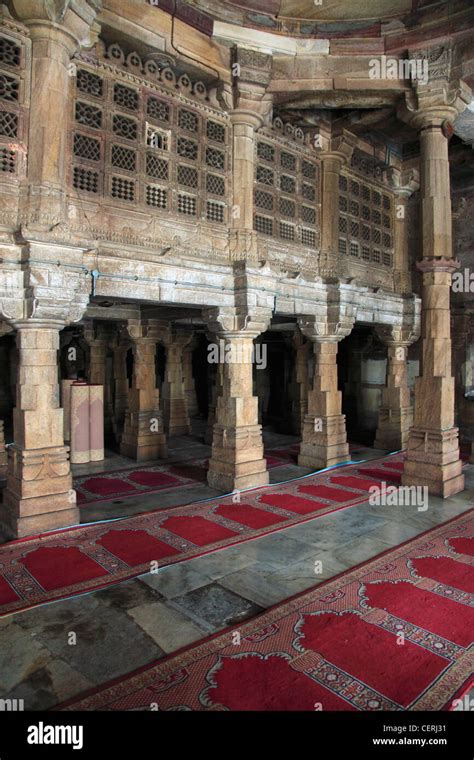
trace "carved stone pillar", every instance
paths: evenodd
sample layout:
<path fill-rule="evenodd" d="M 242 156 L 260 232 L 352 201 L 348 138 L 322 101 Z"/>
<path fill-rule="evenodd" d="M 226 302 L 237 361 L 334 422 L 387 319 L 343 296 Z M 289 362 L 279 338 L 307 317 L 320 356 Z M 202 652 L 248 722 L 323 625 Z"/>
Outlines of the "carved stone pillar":
<path fill-rule="evenodd" d="M 57 223 L 65 219 L 65 192 L 67 165 L 67 140 L 70 104 L 69 91 L 72 86 L 74 69 L 71 65 L 71 58 L 82 45 L 91 45 L 91 29 L 101 5 L 100 0 L 74 0 L 74 4 L 67 0 L 12 0 L 11 5 L 14 14 L 28 27 L 32 45 L 32 69 L 29 142 L 28 149 L 28 177 L 25 216 L 28 220 L 48 224 Z"/>
<path fill-rule="evenodd" d="M 192 341 L 184 348 L 183 355 L 183 367 L 184 389 L 188 413 L 189 418 L 195 417 L 198 413 L 199 409 L 197 399 L 196 388 L 193 373 L 193 350 L 195 347 L 195 340 L 193 336 Z"/>
<path fill-rule="evenodd" d="M 257 245 L 256 234 L 253 228 L 253 194 L 255 171 L 255 131 L 264 124 L 264 119 L 271 110 L 271 96 L 267 96 L 265 92 L 271 76 L 271 55 L 236 45 L 234 53 L 236 75 L 233 96 L 229 101 L 233 140 L 232 152 L 233 156 L 232 181 L 233 185 L 233 204 L 230 235 L 230 245 L 231 257 L 235 260 L 257 259 Z"/>
<path fill-rule="evenodd" d="M 267 484 L 269 479 L 263 452 L 262 427 L 258 423 L 258 398 L 253 395 L 253 341 L 266 327 L 270 318 L 270 313 L 251 314 L 239 312 L 235 309 L 221 310 L 216 309 L 207 311 L 209 328 L 216 335 L 222 374 L 222 391 L 217 400 L 216 417 L 213 433 L 212 453 L 208 473 L 209 486 L 226 491 Z"/>
<path fill-rule="evenodd" d="M 309 381 L 308 356 L 310 348 L 312 344 L 304 338 L 300 331 L 297 329 L 293 335 L 292 341 L 295 352 L 295 372 L 297 388 L 297 403 L 298 407 L 296 413 L 297 426 L 295 431 L 298 436 L 302 436 L 304 420 L 308 411 L 308 397 L 310 384 Z"/>
<path fill-rule="evenodd" d="M 430 493 L 444 497 L 457 493 L 465 487 L 459 451 L 458 430 L 454 425 L 454 380 L 451 369 L 450 292 L 453 271 L 459 266 L 452 258 L 452 228 L 448 150 L 448 137 L 452 132 L 452 122 L 471 99 L 471 91 L 462 83 L 449 83 L 451 50 L 437 48 L 427 52 L 430 68 L 429 85 L 418 85 L 400 115 L 420 132 L 421 160 L 421 190 L 423 258 L 418 267 L 422 273 L 422 359 L 421 376 L 416 379 L 414 424 L 410 431 L 402 483 L 406 485 L 428 486 Z M 412 51 L 411 56 L 420 52 Z"/>
<path fill-rule="evenodd" d="M 165 381 L 162 389 L 164 405 L 165 427 L 168 436 L 189 434 L 191 431 L 184 380 L 184 370 L 183 357 L 185 349 L 192 339 L 192 333 L 178 333 L 170 330 L 162 339 L 166 348 L 166 360 Z"/>
<path fill-rule="evenodd" d="M 304 419 L 302 440 L 298 464 L 316 470 L 325 468 L 349 459 L 349 452 L 345 422 L 345 415 L 341 414 L 342 404 L 342 394 L 338 389 L 337 362 L 337 343 L 351 332 L 355 319 L 353 307 L 348 304 L 336 304 L 329 306 L 325 317 L 304 316 L 297 320 L 302 333 L 312 341 L 315 361 L 313 383 L 308 395 L 308 410 Z"/>
<path fill-rule="evenodd" d="M 134 360 L 133 369 L 132 387 L 128 390 L 128 405 L 125 417 L 125 423 L 120 448 L 122 454 L 140 461 L 166 457 L 166 440 L 159 400 L 159 391 L 156 387 L 155 359 L 156 343 L 159 339 L 160 331 L 155 320 L 130 320 L 126 329 L 128 336 L 131 340 Z"/>
<path fill-rule="evenodd" d="M 410 390 L 408 386 L 407 362 L 408 347 L 419 335 L 410 329 L 391 327 L 378 327 L 377 334 L 380 339 L 387 347 L 387 362 L 386 385 L 382 392 L 382 401 L 379 411 L 378 424 L 374 447 L 394 451 L 406 448 L 410 428 L 413 421 L 413 409 L 410 403 Z"/>
<path fill-rule="evenodd" d="M 396 292 L 407 294 L 413 292 L 412 276 L 409 258 L 408 202 L 410 198 L 419 188 L 419 173 L 413 169 L 403 172 L 391 166 L 388 171 L 388 178 L 393 191 L 396 197 L 394 215 L 394 280 Z"/>
<path fill-rule="evenodd" d="M 216 421 L 216 413 L 217 401 L 222 392 L 222 364 L 218 364 L 215 373 L 210 395 L 208 407 L 208 416 L 206 430 L 204 438 L 205 443 L 212 445 L 213 437 L 214 425 Z"/>
<path fill-rule="evenodd" d="M 125 340 L 119 335 L 113 347 L 114 402 L 113 417 L 113 427 L 116 439 L 119 440 L 122 433 L 128 401 L 128 393 L 129 387 L 128 382 L 126 360 L 127 353 L 131 345 L 129 341 Z"/>
<path fill-rule="evenodd" d="M 63 412 L 59 403 L 58 368 L 59 330 L 64 326 L 53 322 L 42 322 L 37 319 L 16 323 L 19 360 L 17 375 L 17 391 L 16 406 L 13 413 L 14 427 L 14 443 L 9 447 L 7 484 L 3 504 L 0 508 L 0 530 L 7 538 L 17 538 L 76 523 L 80 520 L 73 488 L 68 455 L 69 448 L 64 445 L 63 434 Z"/>
<path fill-rule="evenodd" d="M 7 452 L 5 444 L 4 424 L 3 420 L 0 420 L 0 478 L 4 478 L 6 476 L 7 468 Z"/>

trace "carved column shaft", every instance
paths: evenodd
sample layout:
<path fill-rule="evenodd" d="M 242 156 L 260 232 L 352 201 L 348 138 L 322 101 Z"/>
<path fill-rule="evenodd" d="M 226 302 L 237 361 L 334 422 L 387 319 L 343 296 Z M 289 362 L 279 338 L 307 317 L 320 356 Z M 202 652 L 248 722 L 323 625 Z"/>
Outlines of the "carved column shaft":
<path fill-rule="evenodd" d="M 0 514 L 2 532 L 11 537 L 19 537 L 79 522 L 79 513 L 76 506 L 68 457 L 68 447 L 64 446 L 63 433 L 63 412 L 59 404 L 59 394 L 57 357 L 59 346 L 59 326 L 52 323 L 37 323 L 32 321 L 16 324 L 19 361 L 17 373 L 16 406 L 13 413 L 14 427 L 14 442 L 9 449 L 7 488 Z"/>
<path fill-rule="evenodd" d="M 386 385 L 382 392 L 382 398 L 374 447 L 395 451 L 406 448 L 410 428 L 413 421 L 413 411 L 410 401 L 410 392 L 408 384 L 407 358 L 409 341 L 397 340 L 394 336 L 392 340 L 387 340 L 387 362 Z"/>
<path fill-rule="evenodd" d="M 184 372 L 183 357 L 185 348 L 192 338 L 191 334 L 183 335 L 172 333 L 165 343 L 166 349 L 166 367 L 165 382 L 162 390 L 165 414 L 165 427 L 168 435 L 178 435 L 189 434 L 191 431 L 184 380 Z"/>

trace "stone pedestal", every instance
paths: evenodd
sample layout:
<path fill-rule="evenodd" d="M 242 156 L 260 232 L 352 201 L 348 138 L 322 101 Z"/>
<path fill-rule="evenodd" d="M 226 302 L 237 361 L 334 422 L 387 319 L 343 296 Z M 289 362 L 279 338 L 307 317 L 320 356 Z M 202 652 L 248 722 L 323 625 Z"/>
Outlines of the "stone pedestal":
<path fill-rule="evenodd" d="M 413 422 L 413 411 L 410 401 L 410 391 L 408 386 L 407 369 L 407 357 L 409 344 L 417 338 L 417 331 L 395 329 L 389 328 L 380 328 L 377 332 L 380 338 L 387 346 L 387 362 L 386 385 L 382 392 L 382 400 L 379 412 L 378 424 L 374 446 L 378 448 L 396 451 L 406 448 L 408 442 L 409 430 Z"/>
<path fill-rule="evenodd" d="M 129 336 L 132 340 L 132 346 L 134 360 L 132 386 L 128 392 L 128 406 L 126 411 L 124 428 L 120 448 L 122 454 L 140 461 L 166 457 L 166 441 L 159 401 L 159 391 L 156 387 L 155 360 L 156 346 L 156 337 L 150 324 L 146 323 L 129 329 Z"/>
<path fill-rule="evenodd" d="M 17 341 L 19 360 L 17 382 L 17 400 L 13 415 L 14 421 L 14 442 L 9 448 L 7 487 L 4 496 L 4 502 L 0 509 L 0 531 L 6 538 L 17 538 L 77 523 L 80 518 L 73 489 L 68 455 L 69 449 L 63 443 L 63 411 L 59 405 L 59 394 L 57 360 L 60 326 L 53 323 L 31 322 L 17 323 Z"/>

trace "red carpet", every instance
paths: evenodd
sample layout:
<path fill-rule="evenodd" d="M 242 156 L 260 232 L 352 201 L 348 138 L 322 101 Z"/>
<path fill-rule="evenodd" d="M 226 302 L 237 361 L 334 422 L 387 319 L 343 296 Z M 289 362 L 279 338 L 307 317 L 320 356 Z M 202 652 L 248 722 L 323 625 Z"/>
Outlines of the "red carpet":
<path fill-rule="evenodd" d="M 60 531 L 11 542 L 0 547 L 0 615 L 109 585 L 150 571 L 150 561 L 157 561 L 166 566 L 250 539 L 365 501 L 369 484 L 381 482 L 363 476 L 363 464 L 346 466 L 277 485 L 272 485 L 241 493 L 242 503 L 234 503 L 229 496 L 183 506 L 151 511 L 128 518 Z M 390 468 L 386 469 L 385 481 L 390 481 Z M 385 459 L 376 460 L 380 469 Z"/>
<path fill-rule="evenodd" d="M 77 493 L 77 504 L 82 507 L 98 502 L 116 499 L 121 499 L 146 493 L 152 493 L 171 488 L 184 486 L 206 481 L 208 465 L 208 460 L 190 460 L 190 463 L 166 464 L 143 466 L 138 465 L 134 468 L 112 470 L 92 475 L 77 476 L 73 478 L 73 486 Z M 296 464 L 298 456 L 294 446 L 287 449 L 269 450 L 265 452 L 268 469 L 282 466 L 288 463 Z M 299 443 L 295 448 L 299 450 Z"/>
<path fill-rule="evenodd" d="M 153 703 L 160 711 L 175 710 L 211 711 L 218 710 L 349 710 L 354 711 L 451 710 L 453 698 L 463 695 L 474 682 L 474 597 L 472 593 L 474 514 L 473 510 L 279 605 L 240 626 L 233 627 L 59 707 L 64 710 L 150 710 Z M 470 554 L 459 553 L 459 548 L 470 548 Z M 237 630 L 241 641 L 234 641 Z"/>

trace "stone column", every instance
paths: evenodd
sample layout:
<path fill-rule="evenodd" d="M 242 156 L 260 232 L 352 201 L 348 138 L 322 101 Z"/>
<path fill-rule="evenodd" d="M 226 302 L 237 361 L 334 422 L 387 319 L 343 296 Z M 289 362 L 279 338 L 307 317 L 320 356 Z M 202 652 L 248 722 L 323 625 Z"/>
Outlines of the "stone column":
<path fill-rule="evenodd" d="M 91 29 L 100 6 L 99 0 L 55 0 L 54 4 L 46 0 L 11 0 L 12 11 L 28 28 L 32 46 L 30 125 L 28 140 L 28 172 L 26 217 L 33 222 L 57 223 L 65 219 L 65 180 L 67 168 L 67 140 L 70 103 L 68 95 L 74 81 L 71 58 L 81 45 L 91 45 Z"/>
<path fill-rule="evenodd" d="M 253 340 L 265 330 L 271 314 L 243 314 L 234 309 L 208 311 L 209 329 L 215 334 L 220 353 L 219 358 L 222 369 L 222 391 L 217 400 L 216 417 L 213 432 L 212 452 L 208 474 L 208 485 L 223 491 L 238 490 L 269 483 L 269 478 L 263 453 L 262 427 L 258 423 L 258 398 L 253 395 Z"/>
<path fill-rule="evenodd" d="M 195 417 L 199 411 L 197 399 L 195 382 L 193 374 L 193 350 L 195 346 L 195 340 L 193 335 L 192 341 L 184 348 L 183 355 L 183 366 L 184 388 L 189 418 Z"/>
<path fill-rule="evenodd" d="M 421 159 L 422 261 L 417 265 L 422 273 L 422 359 L 421 376 L 416 379 L 414 424 L 410 431 L 402 481 L 404 485 L 428 486 L 430 493 L 446 498 L 465 488 L 459 451 L 458 430 L 454 425 L 454 380 L 451 367 L 450 296 L 452 274 L 459 265 L 452 259 L 452 228 L 448 147 L 448 137 L 453 132 L 452 122 L 471 99 L 471 91 L 462 83 L 451 84 L 450 79 L 450 48 L 427 51 L 428 58 L 436 65 L 430 71 L 430 85 L 419 85 L 400 115 L 420 132 Z M 421 51 L 413 51 L 410 55 L 418 55 Z"/>
<path fill-rule="evenodd" d="M 120 448 L 121 454 L 140 461 L 166 457 L 166 439 L 159 401 L 159 391 L 156 387 L 155 363 L 156 343 L 159 338 L 159 334 L 155 320 L 130 320 L 127 327 L 127 333 L 132 342 L 132 347 L 134 360 L 132 386 L 128 391 L 128 405 L 125 417 L 125 423 Z"/>
<path fill-rule="evenodd" d="M 398 293 L 407 294 L 413 292 L 412 275 L 409 254 L 409 227 L 408 212 L 409 206 L 408 202 L 410 198 L 419 188 L 419 173 L 415 170 L 402 171 L 390 166 L 387 171 L 388 179 L 395 196 L 394 221 L 394 252 L 393 269 L 395 289 Z"/>
<path fill-rule="evenodd" d="M 127 353 L 131 345 L 129 341 L 124 340 L 119 335 L 113 347 L 114 398 L 113 421 L 113 426 L 116 440 L 120 439 L 122 433 L 127 406 L 129 388 L 126 367 L 126 359 Z"/>
<path fill-rule="evenodd" d="M 63 412 L 59 403 L 58 366 L 59 330 L 64 326 L 51 321 L 27 320 L 16 322 L 19 361 L 17 379 L 16 406 L 13 413 L 14 427 L 14 442 L 9 448 L 7 487 L 4 496 L 4 502 L 0 509 L 0 530 L 7 538 L 17 538 L 77 523 L 79 519 L 75 493 L 72 489 L 72 481 L 68 456 L 69 448 L 64 445 L 63 434 Z"/>
<path fill-rule="evenodd" d="M 165 428 L 168 436 L 190 434 L 191 426 L 189 418 L 184 380 L 184 362 L 183 357 L 185 349 L 192 339 L 192 333 L 178 333 L 170 330 L 162 339 L 166 349 L 166 359 L 165 380 L 162 391 L 163 395 L 165 419 Z"/>
<path fill-rule="evenodd" d="M 100 327 L 95 326 L 93 322 L 85 322 L 84 331 L 84 338 L 89 347 L 89 361 L 88 382 L 92 384 L 105 386 L 106 380 L 106 359 L 108 342 L 111 336 L 105 330 Z"/>
<path fill-rule="evenodd" d="M 374 446 L 378 448 L 396 451 L 406 448 L 410 428 L 413 421 L 413 409 L 410 402 L 410 390 L 408 386 L 407 363 L 408 346 L 419 337 L 417 333 L 409 329 L 390 327 L 380 327 L 376 330 L 379 338 L 387 347 L 387 362 L 386 385 L 382 392 L 382 400 L 379 412 L 378 424 Z"/>
<path fill-rule="evenodd" d="M 7 473 L 7 452 L 5 444 L 4 421 L 0 419 L 0 478 L 4 478 Z"/>
<path fill-rule="evenodd" d="M 296 380 L 298 391 L 298 403 L 297 418 L 298 422 L 297 435 L 302 436 L 303 432 L 304 419 L 308 411 L 309 377 L 308 356 L 311 342 L 306 340 L 299 330 L 296 330 L 293 336 L 293 344 L 295 351 L 295 358 Z"/>
<path fill-rule="evenodd" d="M 308 394 L 308 409 L 304 419 L 302 440 L 298 462 L 300 466 L 309 467 L 315 470 L 322 469 L 349 460 L 349 452 L 345 422 L 345 417 L 342 413 L 342 394 L 338 389 L 337 364 L 337 343 L 348 335 L 353 328 L 355 317 L 353 307 L 348 304 L 335 304 L 329 307 L 325 317 L 299 317 L 298 322 L 301 331 L 313 344 L 315 364 L 312 387 Z"/>
<path fill-rule="evenodd" d="M 232 153 L 233 157 L 232 182 L 233 207 L 230 222 L 230 248 L 231 258 L 235 260 L 257 259 L 257 235 L 253 228 L 253 193 L 255 177 L 255 131 L 263 125 L 265 117 L 269 114 L 272 104 L 271 96 L 266 95 L 266 89 L 271 77 L 271 55 L 239 46 L 234 47 L 234 63 L 235 71 L 233 97 L 228 97 L 228 102 L 232 127 Z"/>
<path fill-rule="evenodd" d="M 208 407 L 208 416 L 206 430 L 204 438 L 205 443 L 212 445 L 214 425 L 216 421 L 216 415 L 217 401 L 222 392 L 222 364 L 218 364 L 216 370 L 214 377 L 214 382 L 212 383 L 211 394 Z M 216 339 L 211 337 L 211 342 Z"/>

